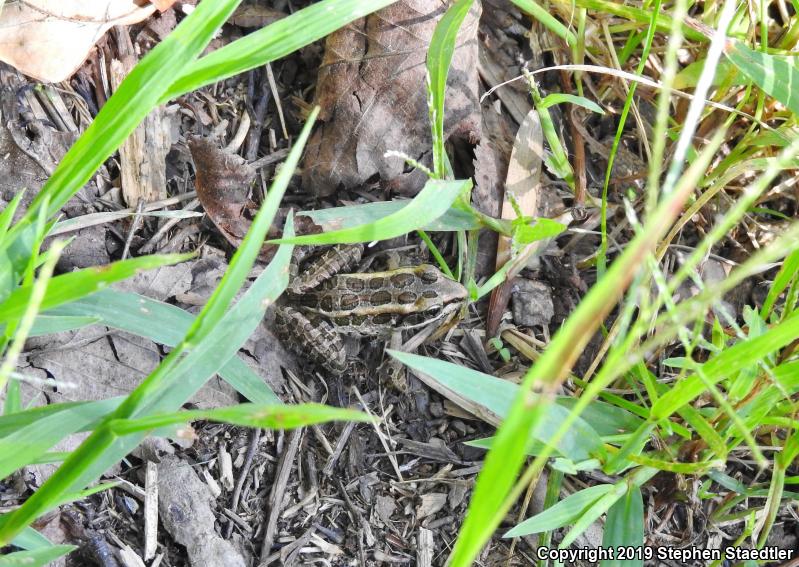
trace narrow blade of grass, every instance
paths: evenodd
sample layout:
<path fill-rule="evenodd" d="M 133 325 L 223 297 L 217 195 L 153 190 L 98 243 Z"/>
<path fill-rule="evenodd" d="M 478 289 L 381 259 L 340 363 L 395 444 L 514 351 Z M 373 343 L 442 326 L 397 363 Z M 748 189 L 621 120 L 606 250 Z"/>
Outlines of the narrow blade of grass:
<path fill-rule="evenodd" d="M 753 50 L 737 40 L 728 39 L 725 48 L 725 53 L 731 62 L 743 73 L 753 81 L 764 91 L 789 108 L 795 115 L 799 115 L 799 89 L 794 87 L 799 81 L 799 69 L 794 56 L 777 56 Z"/>
<path fill-rule="evenodd" d="M 325 0 L 313 4 L 213 52 L 183 68 L 162 98 L 163 102 L 201 87 L 266 64 L 320 39 L 353 21 L 391 4 L 397 0 Z"/>
<path fill-rule="evenodd" d="M 51 278 L 41 305 L 43 311 L 86 296 L 101 289 L 114 282 L 129 278 L 141 271 L 182 262 L 193 256 L 192 255 L 154 255 L 115 262 L 104 267 L 92 267 Z M 22 317 L 33 293 L 33 285 L 20 287 L 10 294 L 0 306 L 0 322 L 6 322 Z"/>
<path fill-rule="evenodd" d="M 597 484 L 570 495 L 551 507 L 517 525 L 502 536 L 506 538 L 513 538 L 560 528 L 570 524 L 580 517 L 587 508 L 614 489 L 612 484 Z"/>
<path fill-rule="evenodd" d="M 369 242 L 397 237 L 422 228 L 437 219 L 446 212 L 460 195 L 471 188 L 471 180 L 447 181 L 439 181 L 433 180 L 428 182 L 420 193 L 405 206 L 393 213 L 368 224 L 348 228 L 314 235 L 305 235 L 271 241 L 275 243 L 288 243 L 296 245 Z"/>
<path fill-rule="evenodd" d="M 437 24 L 430 42 L 427 58 L 427 70 L 430 83 L 430 103 L 431 125 L 433 144 L 433 171 L 439 179 L 445 178 L 447 169 L 445 162 L 444 115 L 446 88 L 447 78 L 453 55 L 458 32 L 465 17 L 472 6 L 474 0 L 458 0 L 447 11 Z"/>
<path fill-rule="evenodd" d="M 113 421 L 109 426 L 118 435 L 129 435 L 134 433 L 145 432 L 163 427 L 185 424 L 198 420 L 205 420 L 236 425 L 245 427 L 284 430 L 334 421 L 346 421 L 369 422 L 372 418 L 367 414 L 354 410 L 337 408 L 320 404 L 309 404 L 289 405 L 279 404 L 273 405 L 239 404 L 239 405 L 207 410 L 184 411 L 167 414 L 157 414 L 145 418 Z"/>
<path fill-rule="evenodd" d="M 0 567 L 34 567 L 45 566 L 75 550 L 78 547 L 71 545 L 55 545 L 48 548 L 43 548 L 34 550 L 11 553 L 0 558 Z"/>

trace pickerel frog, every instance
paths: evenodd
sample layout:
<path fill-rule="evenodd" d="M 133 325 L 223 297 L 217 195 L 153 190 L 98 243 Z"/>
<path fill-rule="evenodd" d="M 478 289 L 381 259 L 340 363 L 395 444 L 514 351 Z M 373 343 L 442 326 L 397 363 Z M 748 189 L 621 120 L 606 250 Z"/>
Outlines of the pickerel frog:
<path fill-rule="evenodd" d="M 468 292 L 461 284 L 446 277 L 431 264 L 400 268 L 388 271 L 367 273 L 341 273 L 353 269 L 360 261 L 363 250 L 362 245 L 347 245 L 328 248 L 315 260 L 303 266 L 297 256 L 293 259 L 287 292 L 277 306 L 275 319 L 276 331 L 284 344 L 302 356 L 339 375 L 347 369 L 346 351 L 341 334 L 365 337 L 387 337 L 394 331 L 420 327 L 451 314 L 462 304 Z"/>

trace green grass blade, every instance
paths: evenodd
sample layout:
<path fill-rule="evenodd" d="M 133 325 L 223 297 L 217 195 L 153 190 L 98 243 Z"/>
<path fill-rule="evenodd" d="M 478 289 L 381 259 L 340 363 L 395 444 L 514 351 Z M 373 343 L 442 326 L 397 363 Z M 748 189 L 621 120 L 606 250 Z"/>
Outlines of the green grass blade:
<path fill-rule="evenodd" d="M 114 282 L 129 278 L 141 271 L 182 262 L 193 256 L 192 255 L 154 255 L 120 261 L 101 267 L 92 267 L 51 278 L 41 305 L 41 311 L 47 310 L 91 294 Z M 32 296 L 33 285 L 17 288 L 0 306 L 0 322 L 7 322 L 21 317 Z"/>
<path fill-rule="evenodd" d="M 447 78 L 453 55 L 458 32 L 465 17 L 473 4 L 473 0 L 458 0 L 447 11 L 437 24 L 430 42 L 427 59 L 427 70 L 429 78 L 431 125 L 433 144 L 433 171 L 439 179 L 445 178 L 447 169 L 445 162 L 444 113 Z"/>
<path fill-rule="evenodd" d="M 38 315 L 35 320 L 29 334 L 30 337 L 34 337 L 46 335 L 83 328 L 100 322 L 100 319 L 96 317 L 84 317 Z"/>
<path fill-rule="evenodd" d="M 51 563 L 57 559 L 77 549 L 77 547 L 72 545 L 56 545 L 51 547 L 34 550 L 17 552 L 0 557 L 0 567 L 34 567 L 45 566 Z"/>
<path fill-rule="evenodd" d="M 85 298 L 75 301 L 50 311 L 66 318 L 94 318 L 104 325 L 141 336 L 162 344 L 172 347 L 177 345 L 194 322 L 195 316 L 173 305 L 154 300 L 141 295 L 113 290 L 103 290 Z M 281 402 L 261 377 L 236 355 L 230 359 L 219 371 L 219 376 L 250 401 L 263 404 Z"/>
<path fill-rule="evenodd" d="M 388 351 L 392 356 L 415 371 L 428 377 L 434 382 L 429 384 L 444 395 L 452 399 L 447 390 L 487 410 L 501 419 L 506 416 L 518 391 L 518 386 L 507 381 L 464 367 L 436 359 L 395 351 Z M 604 456 L 604 446 L 599 434 L 593 427 L 592 418 L 596 417 L 603 428 L 603 434 L 612 435 L 634 430 L 642 421 L 624 411 L 600 402 L 594 402 L 591 408 L 577 421 L 557 447 L 559 453 L 575 462 Z M 547 407 L 547 416 L 530 436 L 542 443 L 547 443 L 569 413 L 569 400 L 564 397 L 557 399 L 557 403 Z M 438 388 L 436 384 L 440 384 L 444 389 Z M 560 406 L 562 401 L 566 407 Z"/>
<path fill-rule="evenodd" d="M 604 110 L 595 102 L 585 97 L 563 93 L 553 93 L 543 98 L 540 103 L 538 108 L 545 109 L 558 104 L 568 103 L 585 108 L 591 111 L 601 115 L 605 114 Z"/>
<path fill-rule="evenodd" d="M 167 414 L 158 414 L 139 419 L 123 420 L 115 420 L 108 425 L 118 435 L 129 435 L 135 433 L 144 432 L 163 427 L 185 424 L 198 420 L 205 420 L 254 428 L 285 430 L 334 421 L 347 421 L 368 422 L 372 420 L 369 415 L 359 411 L 332 407 L 320 404 L 309 404 L 289 405 L 279 404 L 273 405 L 239 404 L 239 405 L 209 410 L 184 411 Z"/>
<path fill-rule="evenodd" d="M 118 397 L 92 402 L 71 402 L 51 404 L 46 406 L 40 406 L 0 416 L 0 439 L 12 434 L 21 429 L 62 411 L 71 410 L 81 411 L 87 415 L 91 414 L 92 418 L 87 420 L 89 427 L 116 408 L 121 401 L 122 397 Z"/>
<path fill-rule="evenodd" d="M 4 209 L 0 213 L 0 249 L 4 249 L 3 241 L 10 226 L 18 207 L 25 192 L 24 190 L 19 190 L 11 201 L 7 203 Z"/>
<path fill-rule="evenodd" d="M 351 228 L 370 223 L 399 211 L 410 204 L 413 200 L 397 200 L 393 201 L 382 201 L 342 207 L 304 211 L 298 214 L 309 217 L 325 231 Z M 420 228 L 426 232 L 441 231 L 447 231 L 472 230 L 481 228 L 479 221 L 471 212 L 459 208 L 451 207 L 441 216 Z"/>
<path fill-rule="evenodd" d="M 781 323 L 774 326 L 762 335 L 733 345 L 704 364 L 703 369 L 704 377 L 708 383 L 715 384 L 746 367 L 751 365 L 796 339 L 799 334 L 799 314 L 795 314 Z M 706 391 L 706 387 L 699 375 L 691 375 L 679 381 L 654 404 L 651 411 L 651 420 L 665 419 L 682 407 Z"/>
<path fill-rule="evenodd" d="M 659 472 L 655 468 L 639 468 L 632 472 L 628 477 L 618 481 L 610 491 L 588 507 L 574 523 L 572 527 L 560 543 L 560 548 L 566 548 L 595 521 L 626 495 L 628 491 L 646 482 Z"/>
<path fill-rule="evenodd" d="M 629 489 L 624 496 L 615 503 L 608 511 L 605 523 L 602 546 L 606 548 L 613 548 L 617 550 L 621 547 L 630 547 L 634 549 L 642 549 L 644 544 L 644 509 L 641 491 L 639 487 L 635 486 Z M 599 567 L 643 567 L 643 559 L 624 560 L 603 560 Z"/>
<path fill-rule="evenodd" d="M 513 4 L 539 21 L 550 31 L 565 41 L 570 47 L 574 47 L 577 43 L 577 37 L 569 28 L 565 26 L 548 11 L 533 0 L 511 0 Z"/>
<path fill-rule="evenodd" d="M 227 45 L 194 62 L 177 73 L 178 78 L 161 98 L 163 102 L 204 86 L 266 64 L 320 39 L 355 20 L 391 4 L 397 0 L 325 0 L 313 4 Z"/>
<path fill-rule="evenodd" d="M 27 465 L 69 435 L 86 429 L 90 424 L 95 423 L 112 407 L 100 405 L 87 407 L 83 404 L 54 412 L 44 417 L 39 417 L 26 426 L 22 427 L 0 439 L 0 479 L 5 478 L 20 468 Z M 18 414 L 10 414 L 18 419 L 22 416 Z M 28 412 L 19 412 L 23 414 Z"/>
<path fill-rule="evenodd" d="M 471 180 L 447 181 L 433 181 L 428 182 L 419 194 L 405 206 L 393 213 L 368 224 L 314 235 L 306 235 L 270 241 L 276 243 L 289 243 L 297 245 L 343 243 L 359 243 L 394 238 L 422 228 L 437 219 L 446 212 L 460 195 L 471 188 Z"/>
<path fill-rule="evenodd" d="M 799 69 L 794 56 L 777 56 L 753 50 L 737 40 L 728 39 L 725 48 L 725 53 L 731 62 L 743 73 L 753 81 L 764 91 L 789 108 L 795 115 L 799 115 L 799 89 L 794 85 L 799 83 Z"/>
<path fill-rule="evenodd" d="M 613 490 L 615 485 L 607 484 L 598 484 L 572 494 L 551 507 L 522 522 L 504 534 L 503 538 L 511 538 L 558 529 L 572 523 L 583 514 L 586 509 Z"/>
<path fill-rule="evenodd" d="M 32 528 L 26 528 L 12 543 L 12 544 L 24 550 L 32 550 L 43 549 L 51 547 L 53 544 L 49 539 L 39 532 Z M 0 522 L 2 521 L 2 517 L 0 517 Z"/>

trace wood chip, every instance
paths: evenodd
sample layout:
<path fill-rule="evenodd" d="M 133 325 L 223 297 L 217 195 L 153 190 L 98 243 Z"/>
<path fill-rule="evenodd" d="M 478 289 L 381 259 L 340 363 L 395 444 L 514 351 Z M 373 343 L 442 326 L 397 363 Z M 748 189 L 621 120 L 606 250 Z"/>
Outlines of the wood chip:
<path fill-rule="evenodd" d="M 234 479 L 232 461 L 231 456 L 224 445 L 220 445 L 218 457 L 218 463 L 220 479 L 223 487 L 230 492 L 234 487 Z"/>
<path fill-rule="evenodd" d="M 154 462 L 148 460 L 146 466 L 145 480 L 144 529 L 145 540 L 144 549 L 144 560 L 147 561 L 154 557 L 157 549 L 158 517 L 158 465 Z"/>
<path fill-rule="evenodd" d="M 418 567 L 432 567 L 432 561 L 434 554 L 434 549 L 433 532 L 425 528 L 419 528 L 418 539 L 417 559 L 418 563 Z"/>
<path fill-rule="evenodd" d="M 422 495 L 421 502 L 416 511 L 418 520 L 433 515 L 439 511 L 445 506 L 447 499 L 447 493 L 429 493 Z"/>
<path fill-rule="evenodd" d="M 171 137 L 169 124 L 163 105 L 154 108 L 136 129 L 125 140 L 119 150 L 120 154 L 121 181 L 123 198 L 128 206 L 135 207 L 139 202 L 148 203 L 166 198 L 166 157 L 171 145 Z M 120 60 L 112 60 L 110 66 L 111 81 L 115 91 L 137 62 L 132 46 L 128 46 L 129 53 Z M 123 35 L 129 41 L 126 30 L 116 35 Z"/>

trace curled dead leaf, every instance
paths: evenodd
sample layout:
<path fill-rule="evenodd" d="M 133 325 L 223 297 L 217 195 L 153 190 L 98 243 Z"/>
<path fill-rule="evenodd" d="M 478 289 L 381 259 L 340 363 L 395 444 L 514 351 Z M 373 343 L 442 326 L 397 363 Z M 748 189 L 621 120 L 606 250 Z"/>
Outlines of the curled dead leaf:
<path fill-rule="evenodd" d="M 256 175 L 256 169 L 241 157 L 221 148 L 214 140 L 199 136 L 191 136 L 188 141 L 196 171 L 195 186 L 198 198 L 209 218 L 233 247 L 238 248 L 249 229 L 258 207 L 249 197 Z M 300 234 L 309 234 L 322 232 L 322 228 L 306 215 L 297 215 L 295 219 L 295 233 Z M 288 213 L 288 209 L 280 209 L 273 224 L 268 233 L 270 239 L 280 237 L 285 219 Z M 266 243 L 262 248 L 259 259 L 267 263 L 274 256 L 277 246 Z"/>

